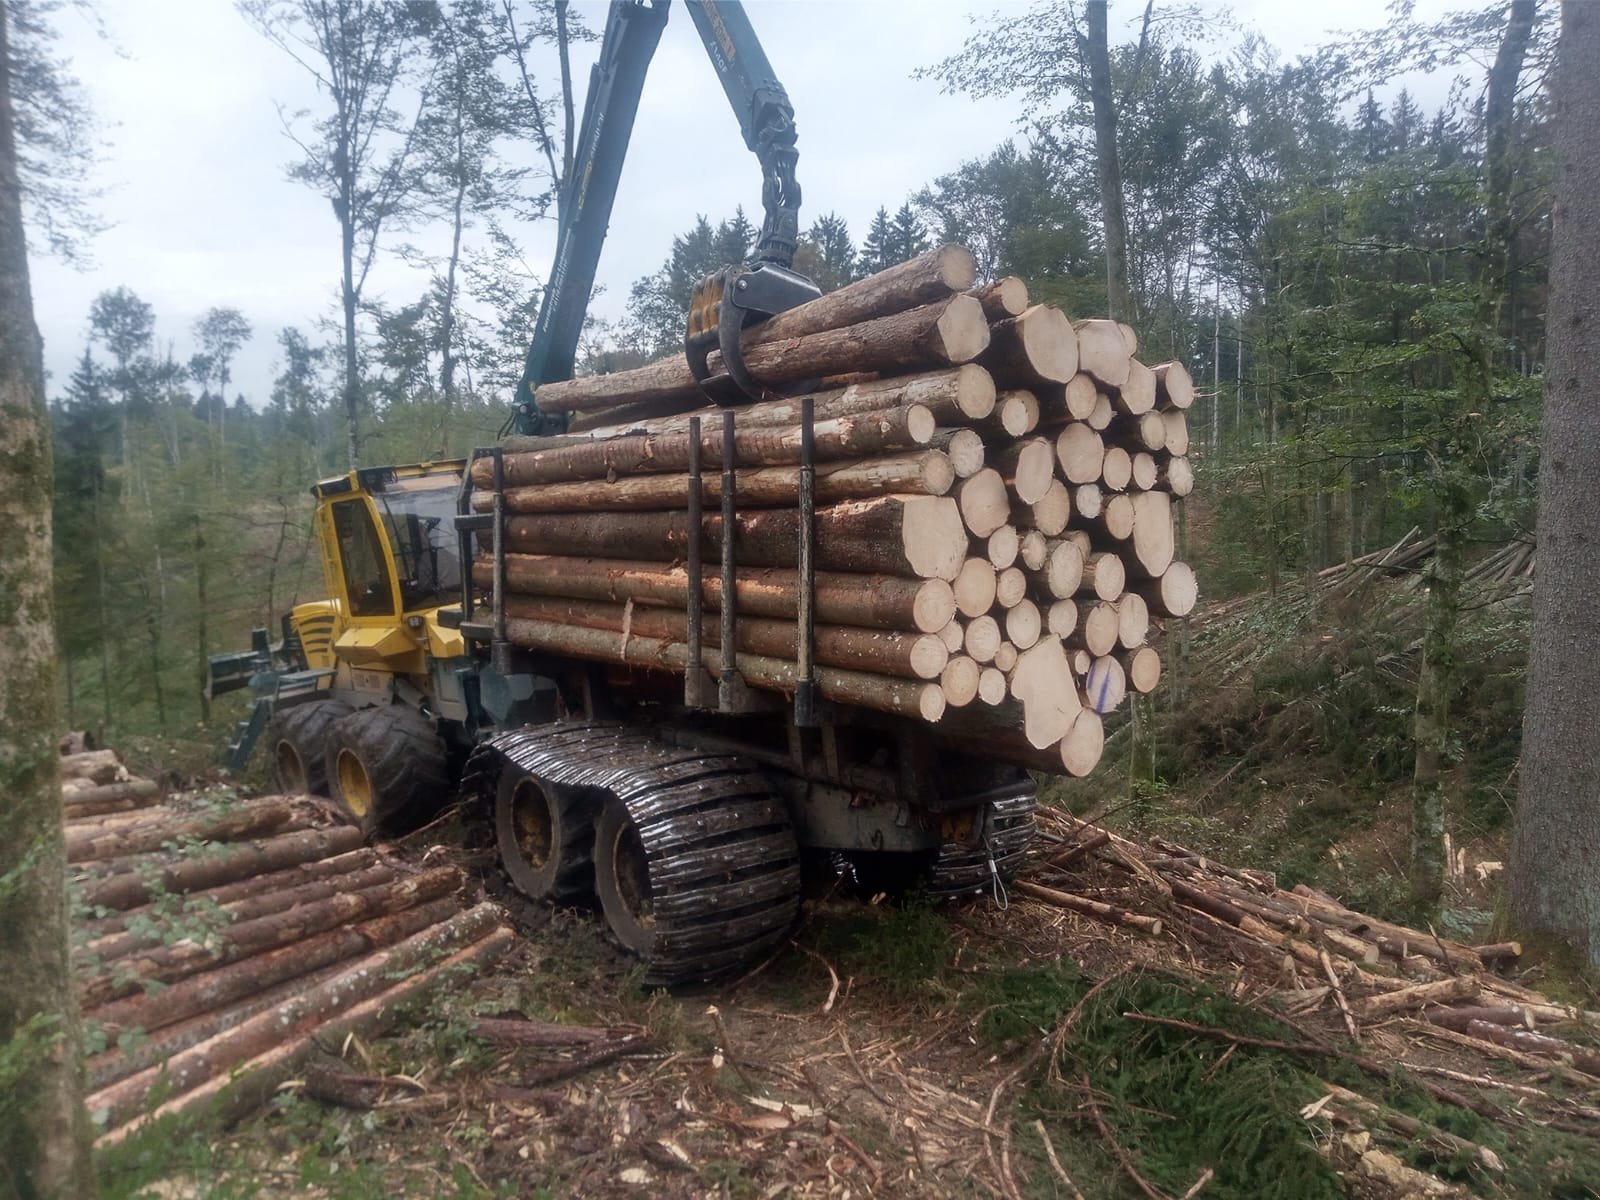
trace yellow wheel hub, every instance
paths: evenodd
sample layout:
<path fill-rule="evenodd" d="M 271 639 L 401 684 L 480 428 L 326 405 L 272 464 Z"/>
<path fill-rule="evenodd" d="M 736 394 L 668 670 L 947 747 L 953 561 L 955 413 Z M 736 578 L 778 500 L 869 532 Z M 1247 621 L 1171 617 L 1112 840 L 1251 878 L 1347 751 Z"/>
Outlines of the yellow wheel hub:
<path fill-rule="evenodd" d="M 358 756 L 349 749 L 341 749 L 336 760 L 336 770 L 340 793 L 345 803 L 357 818 L 365 818 L 372 807 L 372 789 L 370 780 L 364 766 Z"/>
<path fill-rule="evenodd" d="M 277 744 L 276 759 L 279 778 L 283 787 L 290 792 L 299 793 L 308 791 L 306 770 L 298 750 L 286 739 Z"/>

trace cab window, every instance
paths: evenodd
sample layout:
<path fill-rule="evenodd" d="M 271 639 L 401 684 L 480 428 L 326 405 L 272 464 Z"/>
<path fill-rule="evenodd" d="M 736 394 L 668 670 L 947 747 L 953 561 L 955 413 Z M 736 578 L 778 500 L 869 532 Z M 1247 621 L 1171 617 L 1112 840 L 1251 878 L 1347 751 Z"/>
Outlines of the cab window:
<path fill-rule="evenodd" d="M 403 611 L 410 612 L 438 607 L 459 598 L 461 575 L 458 544 L 452 520 L 455 513 L 455 487 L 435 488 L 385 491 L 378 498 L 399 573 Z"/>
<path fill-rule="evenodd" d="M 367 504 L 359 499 L 336 504 L 331 511 L 352 615 L 362 617 L 395 615 L 393 589 L 381 543 Z"/>

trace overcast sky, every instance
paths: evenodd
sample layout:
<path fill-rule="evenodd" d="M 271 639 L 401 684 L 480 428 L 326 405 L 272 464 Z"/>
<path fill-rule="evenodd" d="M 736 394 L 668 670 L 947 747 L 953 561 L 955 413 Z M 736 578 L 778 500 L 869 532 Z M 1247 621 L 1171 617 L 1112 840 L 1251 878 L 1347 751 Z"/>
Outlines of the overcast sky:
<path fill-rule="evenodd" d="M 212 306 L 235 306 L 254 324 L 256 335 L 234 368 L 234 386 L 255 403 L 265 402 L 276 367 L 276 332 L 333 313 L 337 302 L 337 227 L 327 202 L 285 176 L 292 149 L 282 133 L 276 105 L 318 111 L 319 100 L 302 71 L 250 28 L 226 0 L 102 0 L 108 40 L 69 8 L 61 12 L 62 46 L 106 129 L 99 210 L 113 226 L 94 242 L 88 271 L 35 256 L 32 287 L 55 396 L 84 348 L 89 304 L 100 291 L 126 284 L 156 308 L 158 340 L 186 361 L 194 319 Z M 957 51 L 977 18 L 1023 6 L 952 0 L 751 0 L 750 16 L 797 111 L 804 224 L 830 209 L 844 215 L 858 242 L 878 205 L 894 207 L 930 179 L 988 151 L 1014 131 L 1018 104 L 948 96 L 911 73 Z M 759 224 L 759 176 L 682 4 L 677 4 L 651 68 L 599 272 L 601 315 L 618 316 L 632 281 L 660 265 L 674 236 L 703 212 L 715 219 L 742 204 Z M 1347 0 L 1326 6 L 1279 0 L 1238 0 L 1231 11 L 1291 58 L 1320 44 L 1330 30 L 1375 27 L 1384 21 L 1385 0 Z M 368 292 L 403 304 L 421 293 L 420 280 L 392 267 L 375 272 Z M 553 224 L 530 235 L 531 262 L 542 273 L 553 244 Z M 1112 3 L 1112 40 L 1142 13 L 1141 3 Z M 603 28 L 605 4 L 579 2 L 592 27 Z M 579 47 L 579 98 L 594 49 Z"/>

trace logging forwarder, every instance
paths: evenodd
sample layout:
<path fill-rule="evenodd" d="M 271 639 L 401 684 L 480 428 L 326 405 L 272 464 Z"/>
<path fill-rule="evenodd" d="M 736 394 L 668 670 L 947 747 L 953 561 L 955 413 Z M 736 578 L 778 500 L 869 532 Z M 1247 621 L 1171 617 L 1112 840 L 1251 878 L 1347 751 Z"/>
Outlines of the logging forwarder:
<path fill-rule="evenodd" d="M 507 633 L 505 454 L 567 430 L 567 415 L 540 408 L 540 387 L 569 377 L 648 66 L 668 16 L 669 0 L 620 0 L 611 4 L 598 60 L 591 73 L 574 163 L 560 198 L 557 252 L 512 410 L 498 444 L 457 461 L 361 469 L 315 484 L 314 526 L 329 597 L 294 607 L 276 644 L 258 629 L 250 651 L 211 659 L 210 693 L 249 688 L 256 700 L 229 753 L 235 768 L 264 740 L 279 788 L 330 795 L 370 837 L 402 831 L 430 818 L 462 792 L 491 811 L 502 863 L 513 884 L 537 900 L 598 904 L 615 935 L 661 984 L 706 979 L 735 970 L 786 937 L 798 909 L 803 862 L 812 857 L 886 868 L 944 894 L 994 889 L 1020 860 L 1032 833 L 1033 785 L 1025 772 L 945 747 L 930 726 L 826 704 L 816 689 L 811 401 L 799 399 L 805 438 L 796 493 L 798 528 L 793 589 L 795 663 L 789 696 L 750 688 L 741 677 L 734 538 L 721 538 L 720 564 L 703 553 L 698 428 L 689 468 L 685 664 L 679 673 L 628 668 L 514 646 Z M 763 224 L 752 262 L 731 265 L 695 287 L 684 342 L 685 361 L 706 397 L 722 407 L 722 528 L 738 519 L 734 455 L 738 406 L 775 395 L 752 376 L 741 352 L 740 332 L 819 295 L 793 268 L 800 200 L 794 111 L 739 3 L 687 0 L 688 12 L 762 171 Z M 720 596 L 715 650 L 702 617 L 703 593 Z M 489 471 L 493 502 L 474 504 L 474 478 Z M 816 386 L 803 379 L 786 388 L 800 396 Z"/>

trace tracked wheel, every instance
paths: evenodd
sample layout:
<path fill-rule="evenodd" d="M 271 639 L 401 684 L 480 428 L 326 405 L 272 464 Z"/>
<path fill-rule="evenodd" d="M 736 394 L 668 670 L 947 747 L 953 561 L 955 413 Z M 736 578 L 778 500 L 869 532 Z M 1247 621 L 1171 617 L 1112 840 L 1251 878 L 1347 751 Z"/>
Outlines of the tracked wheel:
<path fill-rule="evenodd" d="M 607 921 L 623 945 L 643 960 L 646 983 L 664 985 L 710 980 L 745 967 L 781 943 L 798 913 L 801 877 L 799 848 L 786 805 L 755 766 L 734 754 L 692 752 L 658 742 L 643 728 L 598 723 L 564 723 L 509 731 L 482 742 L 467 762 L 465 780 L 487 798 L 498 797 L 499 779 L 532 777 L 545 797 L 575 796 L 594 805 L 593 886 Z M 540 854 L 547 841 L 538 834 L 528 842 Z M 559 804 L 547 804 L 546 813 L 559 811 Z"/>
<path fill-rule="evenodd" d="M 925 891 L 933 897 L 955 897 L 991 891 L 996 871 L 1002 882 L 1008 881 L 1022 865 L 1034 837 L 1035 786 L 1025 773 L 1019 779 L 997 786 L 994 790 L 976 798 L 981 804 L 978 844 L 963 840 L 945 842 L 935 853 L 925 884 Z M 994 870 L 989 866 L 992 855 Z"/>
<path fill-rule="evenodd" d="M 495 801 L 495 830 L 500 859 L 514 885 L 531 898 L 571 904 L 588 899 L 593 893 L 594 814 L 601 801 L 582 790 L 551 784 L 509 763 L 498 779 Z"/>
<path fill-rule="evenodd" d="M 752 771 L 741 775 L 693 779 L 624 800 L 611 796 L 595 825 L 594 884 L 602 909 L 617 938 L 646 964 L 647 982 L 669 984 L 711 979 L 735 969 L 781 942 L 797 915 L 801 881 L 798 846 L 785 804 Z"/>
<path fill-rule="evenodd" d="M 446 748 L 432 722 L 416 710 L 400 705 L 365 707 L 334 722 L 326 741 L 325 762 L 332 797 L 369 837 L 407 833 L 436 811 L 453 792 Z"/>
<path fill-rule="evenodd" d="M 284 794 L 306 794 L 326 796 L 330 794 L 325 754 L 326 741 L 333 725 L 353 711 L 350 705 L 335 699 L 308 702 L 277 710 L 268 725 L 264 740 L 270 759 L 272 774 L 276 788 Z"/>

